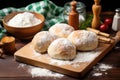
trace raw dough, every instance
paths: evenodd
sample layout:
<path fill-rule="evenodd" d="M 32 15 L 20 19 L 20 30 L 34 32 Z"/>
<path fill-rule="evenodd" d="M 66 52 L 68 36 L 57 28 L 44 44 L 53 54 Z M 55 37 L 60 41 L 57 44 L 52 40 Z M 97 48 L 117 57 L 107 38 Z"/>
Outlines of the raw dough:
<path fill-rule="evenodd" d="M 65 23 L 58 23 L 52 26 L 51 27 L 50 29 L 49 27 L 49 32 L 53 34 L 59 36 L 57 37 L 62 37 L 67 38 L 69 34 L 73 31 L 74 31 L 74 28 L 71 26 Z"/>
<path fill-rule="evenodd" d="M 40 31 L 42 32 L 38 32 L 34 37 L 32 40 L 32 44 L 34 48 L 37 52 L 43 53 L 47 51 L 48 47 L 53 40 L 57 39 L 57 36 L 51 34 L 47 31 Z"/>
<path fill-rule="evenodd" d="M 87 51 L 92 50 L 96 48 L 97 48 L 98 44 L 98 38 L 96 34 L 96 33 L 90 31 L 84 30 L 75 30 L 77 31 L 73 31 L 68 37 L 68 39 L 76 45 L 77 50 L 83 51 Z"/>
<path fill-rule="evenodd" d="M 50 44 L 50 46 L 48 48 L 48 53 L 50 57 L 58 59 L 66 60 L 70 60 L 75 58 L 76 56 L 76 49 L 75 45 L 66 38 L 59 38 L 55 40 Z"/>

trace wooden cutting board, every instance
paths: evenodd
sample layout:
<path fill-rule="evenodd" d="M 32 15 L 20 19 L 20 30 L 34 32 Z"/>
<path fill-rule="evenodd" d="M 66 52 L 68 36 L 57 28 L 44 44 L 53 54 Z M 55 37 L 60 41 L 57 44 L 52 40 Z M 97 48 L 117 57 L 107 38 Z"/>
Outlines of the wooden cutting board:
<path fill-rule="evenodd" d="M 77 57 L 75 58 L 78 58 L 81 54 L 81 56 L 77 62 L 75 61 L 76 59 L 72 61 L 65 61 L 53 59 L 50 57 L 49 56 L 46 52 L 46 54 L 40 54 L 35 51 L 32 46 L 31 43 L 29 43 L 22 48 L 15 52 L 14 57 L 16 61 L 18 61 L 29 64 L 35 66 L 41 67 L 54 71 L 68 75 L 74 77 L 80 77 L 84 76 L 87 71 L 89 70 L 101 59 L 112 49 L 113 45 L 114 44 L 100 43 L 98 47 L 98 48 L 92 51 L 86 52 L 77 52 Z"/>

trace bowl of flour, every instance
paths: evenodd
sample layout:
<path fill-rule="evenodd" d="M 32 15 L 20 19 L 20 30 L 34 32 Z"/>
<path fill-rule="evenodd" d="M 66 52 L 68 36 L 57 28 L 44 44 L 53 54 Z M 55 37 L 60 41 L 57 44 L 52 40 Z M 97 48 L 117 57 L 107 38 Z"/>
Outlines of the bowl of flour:
<path fill-rule="evenodd" d="M 19 39 L 32 39 L 35 34 L 40 31 L 41 31 L 41 30 L 44 25 L 44 23 L 45 19 L 43 15 L 35 12 L 13 12 L 9 14 L 4 17 L 2 21 L 3 23 L 4 28 L 10 33 L 14 36 Z"/>

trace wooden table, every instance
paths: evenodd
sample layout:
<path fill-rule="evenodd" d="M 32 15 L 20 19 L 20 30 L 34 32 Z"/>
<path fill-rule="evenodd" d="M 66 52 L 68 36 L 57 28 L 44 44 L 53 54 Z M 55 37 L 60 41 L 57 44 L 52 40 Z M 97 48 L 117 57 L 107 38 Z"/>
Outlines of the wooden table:
<path fill-rule="evenodd" d="M 15 61 L 15 60 L 13 55 L 5 55 L 4 53 L 4 59 L 1 59 L 0 57 L 0 80 L 120 80 L 120 42 L 116 44 L 114 48 L 110 51 L 109 52 L 104 58 L 103 56 L 103 59 L 98 62 L 94 67 L 93 65 L 93 68 L 86 73 L 85 76 L 79 79 L 75 78 L 65 75 L 63 75 L 65 76 L 61 78 L 45 77 L 32 77 L 30 73 L 28 71 L 28 67 L 29 65 L 22 67 L 20 67 L 20 64 L 22 63 Z M 19 49 L 28 43 L 30 41 L 25 41 L 17 40 L 16 38 L 16 47 L 17 51 Z M 100 67 L 100 65 L 108 65 L 112 68 L 105 69 L 107 70 L 102 70 Z"/>

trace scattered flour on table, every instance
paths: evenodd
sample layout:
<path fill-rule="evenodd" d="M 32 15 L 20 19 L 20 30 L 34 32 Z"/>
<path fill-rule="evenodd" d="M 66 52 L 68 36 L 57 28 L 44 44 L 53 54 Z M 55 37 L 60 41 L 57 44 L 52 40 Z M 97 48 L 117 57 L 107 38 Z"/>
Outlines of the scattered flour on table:
<path fill-rule="evenodd" d="M 93 76 L 102 76 L 104 73 L 104 75 L 108 74 L 106 71 L 114 67 L 111 65 L 106 64 L 102 63 L 100 63 L 99 62 L 98 67 L 94 67 L 95 71 L 93 74 Z M 99 72 L 98 73 L 98 71 L 99 71 Z"/>
<path fill-rule="evenodd" d="M 33 66 L 22 63 L 20 63 L 18 67 L 18 68 L 22 67 L 23 68 L 26 66 L 28 66 L 28 71 L 32 76 L 33 77 L 40 77 L 38 76 L 45 77 L 52 77 L 61 78 L 65 75 L 58 73 L 54 72 L 43 68 Z"/>
<path fill-rule="evenodd" d="M 99 68 L 101 71 L 105 71 L 112 68 L 112 66 L 110 65 L 101 63 L 100 65 L 99 63 Z"/>
<path fill-rule="evenodd" d="M 93 76 L 101 76 L 103 74 L 101 73 L 94 73 Z"/>
<path fill-rule="evenodd" d="M 36 17 L 35 15 L 29 12 L 22 12 L 24 13 L 20 13 L 14 16 L 13 18 L 9 20 L 7 24 L 14 27 L 27 27 L 36 25 L 42 22 L 41 21 L 41 20 L 37 18 Z"/>

